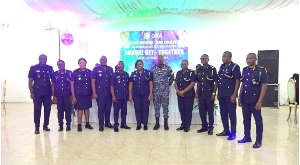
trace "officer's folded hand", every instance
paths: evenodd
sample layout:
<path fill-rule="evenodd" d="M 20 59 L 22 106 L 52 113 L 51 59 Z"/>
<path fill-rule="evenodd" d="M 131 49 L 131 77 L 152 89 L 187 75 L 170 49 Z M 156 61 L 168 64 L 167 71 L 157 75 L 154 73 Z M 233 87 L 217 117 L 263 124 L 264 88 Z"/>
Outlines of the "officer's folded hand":
<path fill-rule="evenodd" d="M 238 99 L 238 106 L 241 107 L 242 105 L 241 101 L 242 100 Z"/>
<path fill-rule="evenodd" d="M 32 98 L 30 99 L 35 99 L 35 97 L 34 93 L 31 93 L 30 97 Z"/>
<path fill-rule="evenodd" d="M 230 102 L 232 103 L 236 102 L 236 96 L 234 95 L 233 94 L 230 98 Z"/>
<path fill-rule="evenodd" d="M 198 100 L 198 94 L 196 94 L 195 97 L 196 100 Z"/>
<path fill-rule="evenodd" d="M 184 93 L 182 89 L 181 91 L 178 91 L 177 94 L 182 97 L 184 97 Z"/>
<path fill-rule="evenodd" d="M 261 110 L 262 102 L 260 102 L 258 101 L 255 106 L 256 111 L 257 110 Z"/>
<path fill-rule="evenodd" d="M 211 97 L 211 100 L 215 100 L 215 96 L 213 94 Z"/>
<path fill-rule="evenodd" d="M 112 96 L 112 102 L 117 102 L 116 97 L 114 96 Z"/>
<path fill-rule="evenodd" d="M 56 97 L 54 95 L 53 97 L 53 102 L 56 103 L 58 102 Z"/>
<path fill-rule="evenodd" d="M 74 98 L 73 96 L 72 101 L 75 105 L 77 101 L 76 97 L 75 96 Z"/>
<path fill-rule="evenodd" d="M 147 100 L 150 102 L 152 99 L 152 95 L 150 93 Z"/>
<path fill-rule="evenodd" d="M 132 102 L 132 96 L 129 96 L 128 101 Z"/>
<path fill-rule="evenodd" d="M 97 93 L 93 93 L 92 98 L 93 99 L 97 99 L 98 97 Z"/>

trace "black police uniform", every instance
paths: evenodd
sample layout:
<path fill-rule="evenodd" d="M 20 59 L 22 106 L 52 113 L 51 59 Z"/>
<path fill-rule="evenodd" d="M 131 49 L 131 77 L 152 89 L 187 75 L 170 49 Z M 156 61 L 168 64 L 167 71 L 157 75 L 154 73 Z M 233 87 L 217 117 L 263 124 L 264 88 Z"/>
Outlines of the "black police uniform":
<path fill-rule="evenodd" d="M 219 80 L 217 73 L 216 68 L 210 65 L 207 65 L 206 69 L 202 66 L 200 66 L 197 70 L 197 80 L 199 84 L 200 82 L 200 88 L 198 89 L 199 111 L 202 124 L 202 129 L 207 130 L 205 129 L 212 130 L 215 128 L 213 127 L 214 121 L 214 100 L 210 100 L 213 94 L 214 87 L 214 83 Z M 207 115 L 208 113 L 209 121 L 209 125 L 207 122 Z"/>
<path fill-rule="evenodd" d="M 110 82 L 111 76 L 113 73 L 113 68 L 112 68 L 108 66 L 107 65 L 105 70 L 101 65 L 99 66 L 94 67 L 92 74 L 92 79 L 94 79 L 96 80 L 95 84 L 96 92 L 98 96 L 98 98 L 96 99 L 98 106 L 98 112 L 99 126 L 102 127 L 104 126 L 104 120 L 105 120 L 105 124 L 110 124 L 110 117 L 112 102 L 112 97 L 110 91 Z M 105 118 L 104 117 L 105 114 Z"/>
<path fill-rule="evenodd" d="M 127 72 L 123 71 L 123 73 L 117 71 L 111 76 L 110 85 L 114 87 L 114 94 L 116 98 L 116 102 L 113 103 L 114 111 L 114 126 L 117 127 L 119 126 L 118 120 L 119 116 L 119 112 L 121 108 L 121 125 L 126 125 L 127 108 L 128 94 L 129 75 Z"/>
<path fill-rule="evenodd" d="M 77 102 L 75 103 L 74 108 L 78 110 L 84 110 L 88 109 L 92 107 L 92 102 L 91 95 L 92 97 L 91 80 L 91 70 L 88 69 L 82 70 L 79 68 L 75 70 L 74 70 L 72 75 L 71 77 L 71 81 L 74 81 L 74 91 Z"/>
<path fill-rule="evenodd" d="M 63 127 L 64 111 L 65 113 L 66 124 L 69 128 L 70 127 L 71 121 L 71 98 L 70 100 L 71 94 L 71 90 L 70 83 L 72 75 L 72 72 L 69 70 L 65 70 L 64 73 L 60 73 L 60 71 L 58 70 L 52 74 L 52 83 L 54 83 L 55 84 L 54 95 L 57 99 L 58 120 L 58 123 L 60 127 Z"/>
<path fill-rule="evenodd" d="M 236 100 L 233 104 L 230 100 L 230 98 L 234 92 L 236 83 L 236 80 L 240 80 L 241 76 L 240 67 L 236 64 L 232 62 L 230 62 L 226 67 L 224 63 L 221 65 L 218 73 L 219 77 L 218 86 L 218 97 L 220 109 L 220 113 L 223 126 L 224 130 L 225 133 L 230 132 L 228 119 L 228 115 L 229 115 L 231 126 L 231 133 L 235 135 L 236 133 L 236 109 L 237 105 Z M 236 94 L 235 99 L 237 96 Z"/>
<path fill-rule="evenodd" d="M 253 114 L 255 120 L 256 126 L 256 142 L 262 142 L 263 124 L 261 113 L 261 110 L 257 110 L 256 111 L 255 106 L 259 98 L 261 89 L 261 84 L 267 83 L 268 79 L 266 68 L 257 65 L 253 68 L 247 67 L 243 68 L 241 82 L 243 83 L 242 90 L 240 97 L 241 102 L 242 104 L 242 108 L 244 123 L 244 134 L 247 139 L 251 139 L 250 131 L 251 127 L 251 115 Z"/>
<path fill-rule="evenodd" d="M 35 127 L 38 129 L 40 126 L 40 120 L 42 104 L 44 105 L 44 122 L 43 126 L 44 128 L 48 126 L 49 124 L 49 120 L 51 109 L 51 93 L 52 95 L 51 86 L 51 76 L 53 72 L 53 67 L 49 65 L 42 66 L 38 64 L 31 66 L 31 67 L 29 71 L 28 78 L 32 78 L 33 80 L 33 92 L 35 96 L 35 99 L 33 100 L 34 106 L 34 119 Z"/>
<path fill-rule="evenodd" d="M 184 97 L 182 97 L 177 94 L 178 103 L 178 107 L 181 117 L 181 122 L 182 120 L 181 126 L 185 129 L 189 129 L 191 124 L 193 107 L 195 94 L 194 86 L 193 88 L 185 93 L 184 92 Z M 192 82 L 196 82 L 196 77 L 194 71 L 193 71 L 189 69 L 185 72 L 184 72 L 181 70 L 176 73 L 175 83 L 180 91 L 183 90 L 191 84 Z"/>
<path fill-rule="evenodd" d="M 144 124 L 144 126 L 147 126 L 148 122 L 149 112 L 149 108 L 150 102 L 147 100 L 150 93 L 150 89 L 149 82 L 152 81 L 153 81 L 153 77 L 152 73 L 148 70 L 147 69 L 143 69 L 142 73 L 140 74 L 137 70 L 133 72 L 132 73 L 130 77 L 130 82 L 133 82 L 132 93 L 133 91 L 133 97 L 135 112 L 137 123 L 137 125 Z"/>

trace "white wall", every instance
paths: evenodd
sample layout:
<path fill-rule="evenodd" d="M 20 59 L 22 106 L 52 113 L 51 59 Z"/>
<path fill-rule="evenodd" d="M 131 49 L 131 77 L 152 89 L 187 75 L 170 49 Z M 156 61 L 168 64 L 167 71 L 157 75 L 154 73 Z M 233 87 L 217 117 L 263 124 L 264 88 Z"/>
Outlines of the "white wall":
<path fill-rule="evenodd" d="M 81 22 L 79 27 L 77 22 L 68 23 L 57 25 L 62 27 L 62 33 L 67 30 L 75 36 L 74 44 L 70 46 L 61 45 L 61 57 L 66 63 L 66 68 L 73 70 L 77 68 L 77 59 L 84 56 L 88 62 L 87 66 L 91 70 L 102 54 L 108 55 L 108 64 L 114 67 L 119 59 L 120 42 L 119 31 L 150 30 L 188 30 L 189 36 L 189 56 L 190 68 L 194 68 L 196 64 L 200 63 L 199 59 L 202 53 L 207 53 L 210 57 L 210 63 L 218 68 L 222 62 L 220 57 L 224 51 L 228 50 L 233 53 L 233 61 L 237 63 L 242 67 L 246 66 L 245 57 L 250 52 L 258 53 L 258 50 L 280 50 L 279 84 L 281 84 L 280 93 L 280 104 L 284 104 L 287 97 L 286 90 L 286 84 L 289 77 L 294 73 L 299 72 L 298 61 L 296 58 L 300 53 L 299 49 L 300 27 L 297 23 L 300 19 L 299 6 L 285 9 L 265 12 L 250 13 L 242 14 L 210 14 L 198 15 L 166 14 L 158 16 L 128 18 L 124 19 L 101 20 Z M 58 57 L 58 39 L 57 32 L 53 31 L 51 38 L 49 31 L 44 30 L 45 20 L 29 18 L 23 18 L 12 21 L 8 29 L 0 30 L 1 58 L 1 86 L 6 78 L 7 82 L 7 102 L 31 102 L 29 95 L 27 84 L 27 74 L 31 65 L 38 63 L 38 55 L 42 53 L 48 55 L 48 64 L 53 65 L 55 70 L 57 69 L 56 64 Z"/>

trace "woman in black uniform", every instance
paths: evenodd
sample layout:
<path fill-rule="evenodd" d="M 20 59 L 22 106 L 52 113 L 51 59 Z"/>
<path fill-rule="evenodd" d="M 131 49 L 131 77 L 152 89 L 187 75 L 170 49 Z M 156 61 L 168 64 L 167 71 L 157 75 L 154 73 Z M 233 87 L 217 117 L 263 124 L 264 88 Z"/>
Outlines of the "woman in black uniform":
<path fill-rule="evenodd" d="M 82 127 L 81 127 L 83 111 L 84 111 L 85 119 L 86 123 L 85 128 L 92 129 L 93 129 L 89 123 L 89 110 L 92 106 L 92 100 L 91 95 L 92 97 L 91 80 L 91 70 L 87 69 L 86 66 L 87 61 L 83 58 L 78 59 L 79 68 L 75 70 L 74 69 L 71 79 L 71 86 L 72 100 L 75 105 L 74 106 L 76 110 L 77 108 L 78 124 L 78 132 L 82 132 Z"/>

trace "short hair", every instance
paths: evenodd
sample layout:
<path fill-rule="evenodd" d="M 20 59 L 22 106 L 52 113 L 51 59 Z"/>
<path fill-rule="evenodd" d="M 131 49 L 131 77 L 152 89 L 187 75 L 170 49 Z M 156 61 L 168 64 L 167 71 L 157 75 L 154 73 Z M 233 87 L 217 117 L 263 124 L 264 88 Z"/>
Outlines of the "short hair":
<path fill-rule="evenodd" d="M 186 61 L 188 65 L 188 60 L 182 60 L 183 61 L 181 62 Z"/>
<path fill-rule="evenodd" d="M 66 63 L 62 60 L 60 58 L 57 62 L 57 65 L 60 61 L 61 62 L 64 64 Z"/>
<path fill-rule="evenodd" d="M 86 59 L 84 58 L 80 58 L 78 61 L 78 65 L 80 61 L 83 60 L 87 63 Z"/>
<path fill-rule="evenodd" d="M 143 65 L 143 61 L 139 59 L 139 61 L 138 59 L 135 63 L 135 68 L 137 68 L 138 61 L 139 63 L 140 61 Z"/>
<path fill-rule="evenodd" d="M 232 53 L 230 51 L 226 51 L 222 54 L 227 53 L 229 54 L 229 57 L 232 57 Z"/>
<path fill-rule="evenodd" d="M 124 64 L 124 61 L 119 61 L 120 64 L 120 62 Z"/>
<path fill-rule="evenodd" d="M 256 58 L 256 54 L 254 53 L 250 53 L 247 55 L 253 55 L 254 57 L 255 58 Z"/>

